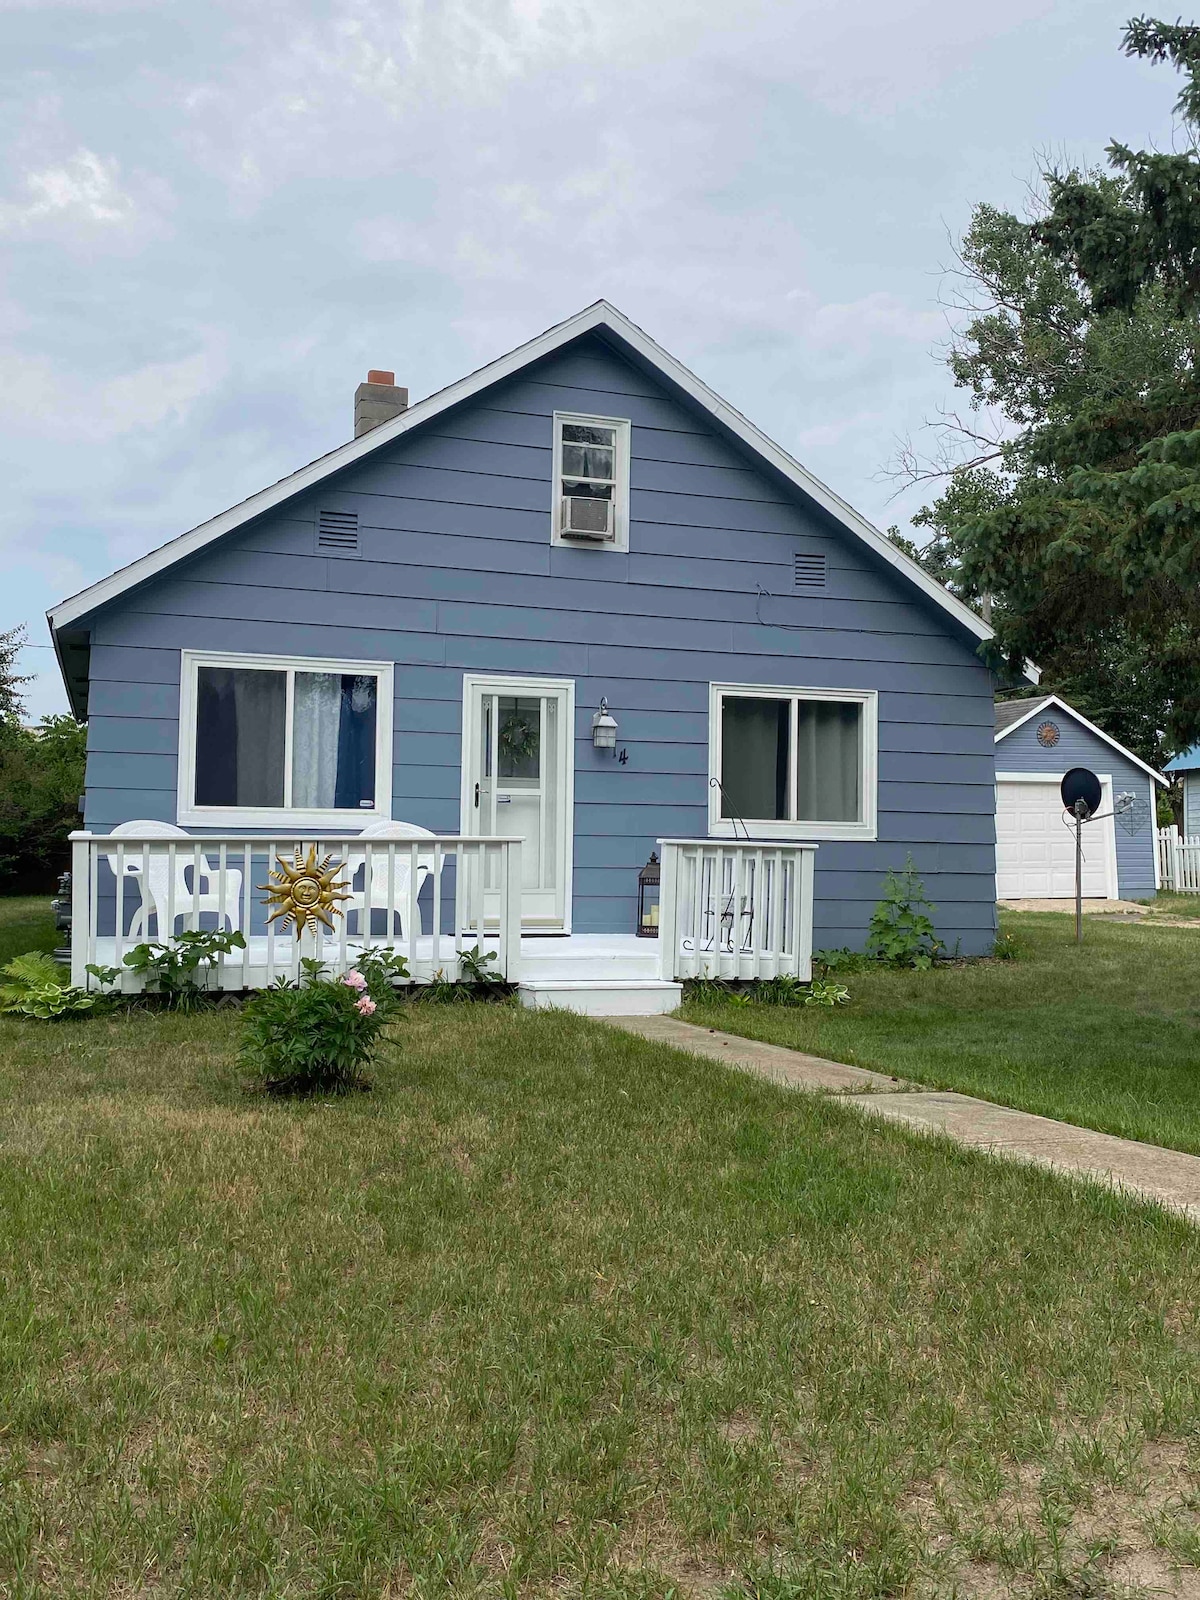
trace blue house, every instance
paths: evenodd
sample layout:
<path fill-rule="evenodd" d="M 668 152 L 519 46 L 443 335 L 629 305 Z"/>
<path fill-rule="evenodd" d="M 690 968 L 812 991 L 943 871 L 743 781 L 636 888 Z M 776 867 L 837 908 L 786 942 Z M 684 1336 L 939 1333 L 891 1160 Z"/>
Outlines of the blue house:
<path fill-rule="evenodd" d="M 1168 780 L 1056 695 L 1040 695 L 996 704 L 997 894 L 1000 900 L 1075 898 L 1075 850 L 1073 829 L 1066 822 L 1058 785 L 1070 768 L 1085 767 L 1101 780 L 1103 798 L 1098 816 L 1084 828 L 1082 884 L 1084 897 L 1143 899 L 1153 896 L 1159 885 L 1156 812 L 1158 791 Z"/>
<path fill-rule="evenodd" d="M 967 955 L 990 950 L 995 928 L 993 677 L 976 652 L 991 630 L 846 504 L 612 306 L 602 301 L 416 405 L 386 372 L 358 388 L 355 439 L 57 606 L 48 617 L 73 708 L 89 722 L 85 828 L 76 845 L 78 953 L 116 954 L 139 934 L 219 921 L 249 933 L 251 950 L 222 982 L 265 982 L 312 935 L 338 960 L 352 960 L 356 941 L 403 941 L 418 973 L 451 969 L 473 933 L 535 1002 L 603 1009 L 669 1009 L 691 972 L 807 974 L 811 946 L 861 946 L 886 871 L 912 858 L 936 906 L 939 937 Z M 266 922 L 257 886 L 299 847 L 348 898 L 322 924 Z"/>
<path fill-rule="evenodd" d="M 1183 789 L 1183 834 L 1187 839 L 1200 838 L 1200 745 L 1197 745 L 1166 763 L 1165 772 L 1181 775 Z"/>

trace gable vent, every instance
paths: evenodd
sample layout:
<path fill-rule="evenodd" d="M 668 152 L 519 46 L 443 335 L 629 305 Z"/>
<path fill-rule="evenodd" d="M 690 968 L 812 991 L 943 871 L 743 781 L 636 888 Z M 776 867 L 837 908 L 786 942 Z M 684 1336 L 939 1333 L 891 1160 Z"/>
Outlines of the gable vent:
<path fill-rule="evenodd" d="M 794 556 L 794 588 L 798 591 L 809 591 L 823 590 L 826 586 L 826 555 L 796 552 Z"/>
<path fill-rule="evenodd" d="M 316 545 L 319 551 L 343 554 L 358 554 L 359 545 L 358 512 L 351 512 L 322 510 L 318 517 Z"/>

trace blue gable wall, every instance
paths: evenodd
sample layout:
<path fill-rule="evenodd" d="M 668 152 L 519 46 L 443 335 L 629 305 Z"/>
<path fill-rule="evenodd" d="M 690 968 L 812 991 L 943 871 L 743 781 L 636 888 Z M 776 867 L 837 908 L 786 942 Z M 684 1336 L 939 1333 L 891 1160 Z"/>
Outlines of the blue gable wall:
<path fill-rule="evenodd" d="M 591 336 L 438 418 L 100 611 L 93 620 L 86 825 L 99 831 L 138 816 L 175 820 L 180 647 L 391 659 L 395 672 L 394 815 L 447 833 L 458 830 L 463 669 L 574 677 L 577 688 L 574 921 L 576 931 L 632 931 L 637 873 L 658 836 L 706 834 L 709 681 L 879 690 L 879 842 L 822 844 L 817 855 L 816 944 L 860 944 L 885 871 L 911 854 L 937 906 L 940 935 L 970 953 L 990 948 L 994 925 L 992 677 L 946 617 L 838 525 L 723 439 L 708 418 Z M 632 419 L 630 553 L 550 548 L 551 416 L 556 408 Z M 315 555 L 314 516 L 325 508 L 359 511 L 360 558 Z M 827 553 L 828 591 L 808 598 L 792 594 L 792 558 L 797 549 Z M 591 714 L 605 694 L 630 757 L 624 766 L 591 748 Z"/>
<path fill-rule="evenodd" d="M 1060 777 L 1072 767 L 1083 766 L 1102 776 L 1112 775 L 1114 798 L 1122 792 L 1134 792 L 1148 808 L 1136 832 L 1131 834 L 1119 818 L 1115 822 L 1118 886 L 1121 898 L 1143 898 L 1155 894 L 1156 804 L 1157 787 L 1144 771 L 1055 705 L 1048 707 L 1044 715 L 1036 715 L 995 744 L 997 772 L 1034 772 Z M 1060 727 L 1060 742 L 1048 750 L 1039 744 L 1035 733 L 1038 727 L 1048 719 Z"/>

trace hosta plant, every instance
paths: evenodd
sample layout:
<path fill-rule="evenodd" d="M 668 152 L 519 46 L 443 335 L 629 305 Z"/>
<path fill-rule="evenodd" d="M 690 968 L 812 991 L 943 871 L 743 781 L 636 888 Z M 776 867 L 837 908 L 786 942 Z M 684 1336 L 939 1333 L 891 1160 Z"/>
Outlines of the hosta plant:
<path fill-rule="evenodd" d="M 108 1004 L 111 998 L 105 991 L 116 975 L 116 969 L 89 967 L 88 971 L 102 984 L 99 992 L 71 986 L 66 969 L 46 952 L 30 952 L 12 959 L 0 971 L 0 1011 L 45 1020 L 72 1015 L 81 1015 Z"/>

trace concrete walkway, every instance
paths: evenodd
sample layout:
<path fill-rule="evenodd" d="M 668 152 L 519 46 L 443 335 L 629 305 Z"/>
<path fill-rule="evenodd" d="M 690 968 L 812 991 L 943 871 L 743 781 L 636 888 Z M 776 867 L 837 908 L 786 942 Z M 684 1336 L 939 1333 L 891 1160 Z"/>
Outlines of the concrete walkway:
<path fill-rule="evenodd" d="M 941 1133 L 968 1147 L 1111 1185 L 1163 1205 L 1200 1224 L 1200 1157 L 1093 1131 L 953 1092 L 926 1090 L 869 1070 L 833 1062 L 788 1049 L 710 1030 L 668 1016 L 603 1018 L 608 1024 L 691 1053 L 713 1059 L 786 1086 L 840 1096 L 865 1113 L 920 1131 Z"/>

